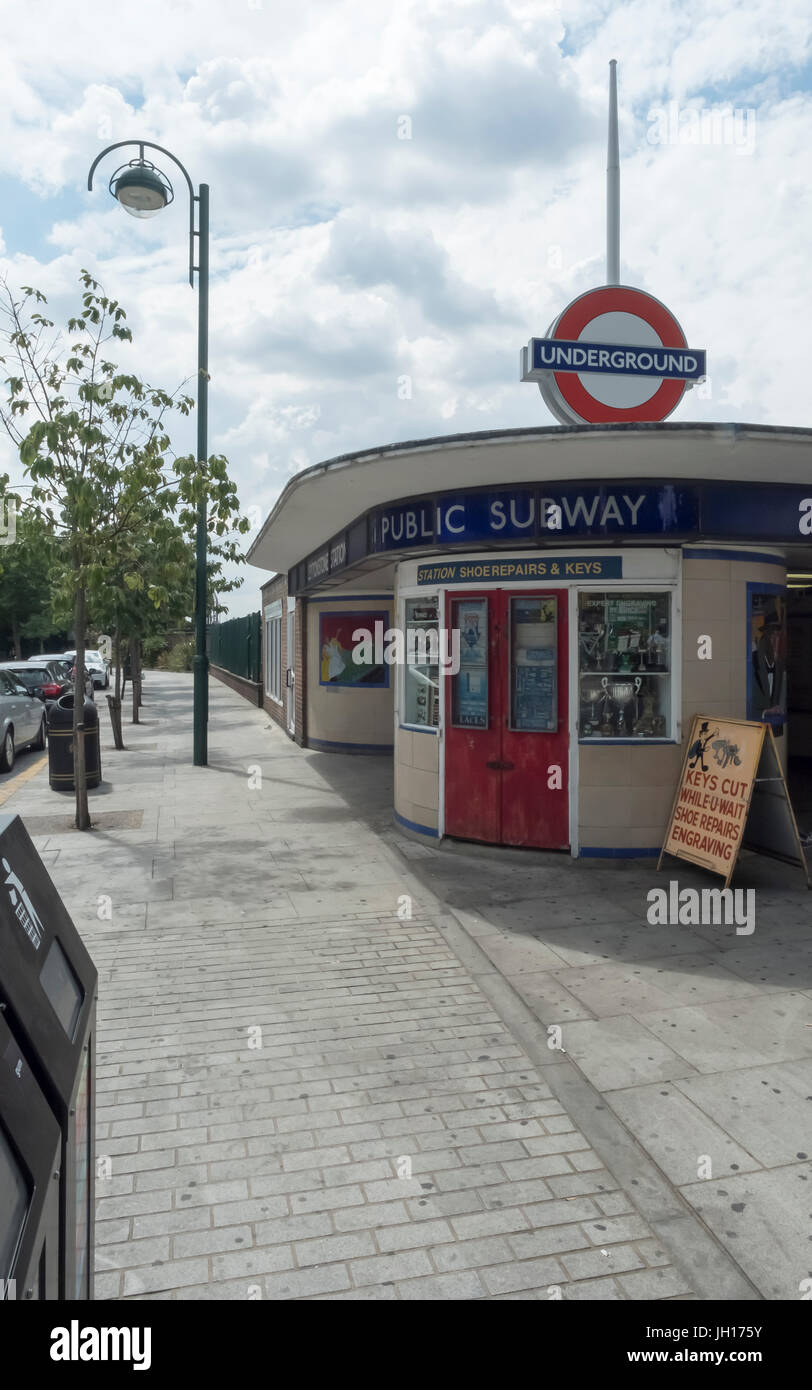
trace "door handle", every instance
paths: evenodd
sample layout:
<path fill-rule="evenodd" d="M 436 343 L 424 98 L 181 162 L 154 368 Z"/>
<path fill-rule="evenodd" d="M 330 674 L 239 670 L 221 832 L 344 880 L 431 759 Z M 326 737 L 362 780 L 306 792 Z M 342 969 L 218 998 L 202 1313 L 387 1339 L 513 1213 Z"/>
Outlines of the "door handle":
<path fill-rule="evenodd" d="M 494 760 L 486 762 L 486 768 L 493 770 L 513 770 L 515 766 L 513 762 L 502 760 Z"/>

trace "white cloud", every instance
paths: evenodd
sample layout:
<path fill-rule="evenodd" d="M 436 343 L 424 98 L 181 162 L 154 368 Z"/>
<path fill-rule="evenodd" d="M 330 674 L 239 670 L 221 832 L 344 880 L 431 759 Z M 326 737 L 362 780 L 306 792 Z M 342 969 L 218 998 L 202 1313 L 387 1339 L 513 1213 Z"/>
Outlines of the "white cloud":
<path fill-rule="evenodd" d="M 9 219 L 0 264 L 13 282 L 42 285 L 58 318 L 75 300 L 78 269 L 86 264 L 125 307 L 136 339 L 121 360 L 167 388 L 195 375 L 196 299 L 186 284 L 188 204 L 182 177 L 156 155 L 175 185 L 176 201 L 167 212 L 146 224 L 126 217 L 108 198 L 107 181 L 128 150 L 103 160 L 92 196 L 85 188 L 88 165 L 105 144 L 140 136 L 166 146 L 211 187 L 212 239 L 210 447 L 227 453 L 246 506 L 268 509 L 289 477 L 304 466 L 355 448 L 460 430 L 550 422 L 538 392 L 516 381 L 518 346 L 545 328 L 570 298 L 604 279 L 604 182 L 608 57 L 620 59 L 623 277 L 662 298 L 681 320 L 691 344 L 708 349 L 713 397 L 686 396 L 675 417 L 806 423 L 802 306 L 810 300 L 808 143 L 812 98 L 802 79 L 810 48 L 807 0 L 757 0 L 744 10 L 732 0 L 630 0 L 438 0 L 382 7 L 377 0 L 303 0 L 295 7 L 259 0 L 147 0 L 132 9 L 86 0 L 80 8 L 17 0 L 8 7 L 0 72 L 5 99 L 0 120 L 0 174 L 38 192 L 52 258 L 38 262 Z M 755 108 L 755 139 L 751 154 L 723 145 L 651 144 L 649 112 L 668 103 Z M 258 576 L 249 569 L 234 611 L 255 606 Z M 182 450 L 194 448 L 194 421 L 185 421 L 176 441 Z M 0 468 L 15 463 L 0 439 Z"/>

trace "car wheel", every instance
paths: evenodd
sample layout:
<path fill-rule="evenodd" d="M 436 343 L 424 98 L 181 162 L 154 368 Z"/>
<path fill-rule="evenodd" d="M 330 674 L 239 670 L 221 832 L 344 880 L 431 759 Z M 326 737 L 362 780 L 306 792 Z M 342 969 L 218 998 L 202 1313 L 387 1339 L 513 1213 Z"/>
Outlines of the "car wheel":
<path fill-rule="evenodd" d="M 38 735 L 32 744 L 32 748 L 37 751 L 41 751 L 45 749 L 46 745 L 46 718 L 42 718 Z"/>
<path fill-rule="evenodd" d="M 6 732 L 0 752 L 0 772 L 10 772 L 13 768 L 15 757 L 15 751 L 13 731 L 9 728 Z"/>

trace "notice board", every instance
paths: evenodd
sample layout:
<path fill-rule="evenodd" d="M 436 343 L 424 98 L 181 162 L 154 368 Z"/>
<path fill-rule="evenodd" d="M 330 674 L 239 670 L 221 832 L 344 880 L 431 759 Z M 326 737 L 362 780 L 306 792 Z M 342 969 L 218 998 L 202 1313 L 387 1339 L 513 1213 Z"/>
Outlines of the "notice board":
<path fill-rule="evenodd" d="M 744 847 L 801 867 L 810 888 L 808 871 L 771 727 L 761 722 L 698 715 L 694 718 L 658 866 L 666 853 L 698 865 L 724 877 L 726 889 L 729 885 L 740 849 Z"/>

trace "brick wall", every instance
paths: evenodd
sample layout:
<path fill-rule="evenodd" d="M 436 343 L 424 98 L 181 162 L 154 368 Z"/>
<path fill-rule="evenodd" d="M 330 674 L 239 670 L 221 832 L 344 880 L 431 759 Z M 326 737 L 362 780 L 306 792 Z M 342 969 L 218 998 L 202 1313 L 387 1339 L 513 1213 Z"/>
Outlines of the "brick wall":
<path fill-rule="evenodd" d="M 252 705 L 260 707 L 262 703 L 262 688 L 261 684 L 236 675 L 218 666 L 212 662 L 209 667 L 211 676 L 219 680 L 237 693 L 249 700 Z"/>

